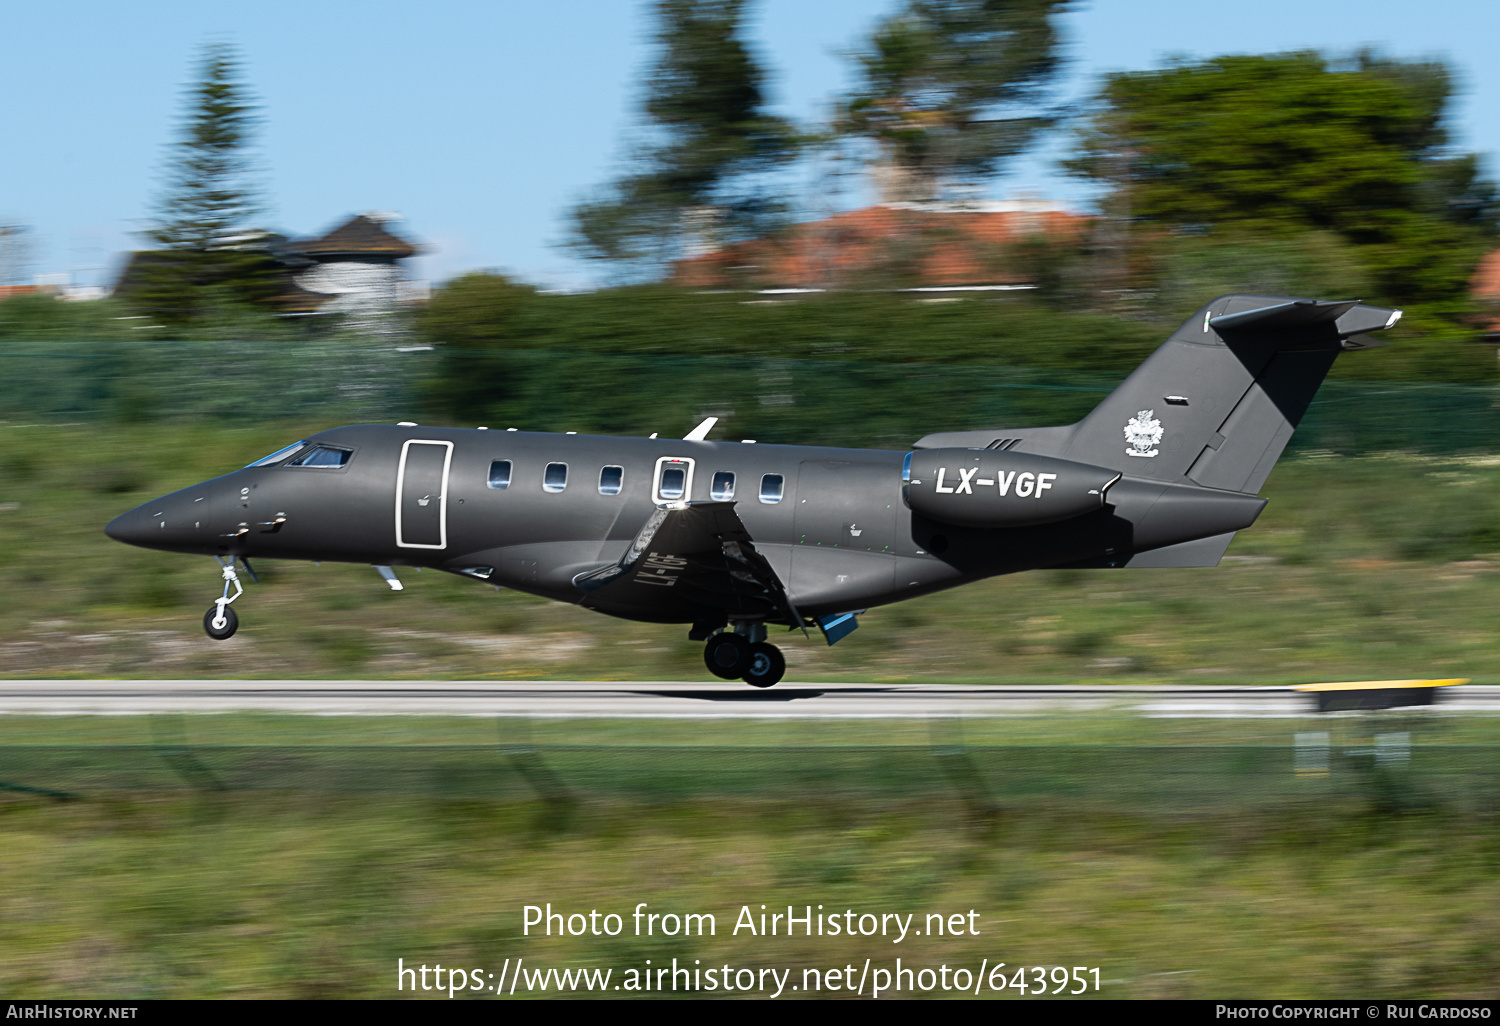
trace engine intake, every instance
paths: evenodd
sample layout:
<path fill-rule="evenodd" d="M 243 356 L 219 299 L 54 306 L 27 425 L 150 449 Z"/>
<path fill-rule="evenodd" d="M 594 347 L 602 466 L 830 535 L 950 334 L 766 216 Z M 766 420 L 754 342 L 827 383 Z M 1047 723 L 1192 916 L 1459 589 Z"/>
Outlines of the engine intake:
<path fill-rule="evenodd" d="M 1108 488 L 1122 476 L 1117 470 L 1032 454 L 997 450 L 938 448 L 908 452 L 903 465 L 903 498 L 910 509 L 940 522 L 966 526 L 1000 528 L 1031 526 L 1074 518 L 1103 507 Z"/>

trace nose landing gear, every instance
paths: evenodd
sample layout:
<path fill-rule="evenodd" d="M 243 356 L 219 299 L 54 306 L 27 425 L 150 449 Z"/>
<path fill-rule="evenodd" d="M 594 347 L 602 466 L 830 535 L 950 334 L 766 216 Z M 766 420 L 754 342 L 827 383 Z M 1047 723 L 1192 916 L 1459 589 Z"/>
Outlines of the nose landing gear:
<path fill-rule="evenodd" d="M 226 605 L 221 607 L 217 603 L 204 614 L 204 628 L 208 636 L 216 640 L 225 640 L 233 635 L 237 631 L 238 623 L 237 615 L 233 609 Z"/>
<path fill-rule="evenodd" d="M 220 562 L 224 584 L 222 596 L 216 600 L 206 613 L 203 621 L 205 630 L 208 636 L 216 640 L 226 640 L 236 632 L 238 625 L 237 614 L 229 605 L 243 594 L 244 589 L 240 583 L 234 564 L 234 557 L 229 557 L 227 561 L 222 557 L 216 557 Z M 236 590 L 233 596 L 229 594 L 231 586 Z"/>
<path fill-rule="evenodd" d="M 734 630 L 717 633 L 708 639 L 704 654 L 705 666 L 715 675 L 725 680 L 741 679 L 755 687 L 771 687 L 782 679 L 785 671 L 785 659 L 779 649 L 765 641 L 765 626 L 761 624 L 739 624 Z"/>

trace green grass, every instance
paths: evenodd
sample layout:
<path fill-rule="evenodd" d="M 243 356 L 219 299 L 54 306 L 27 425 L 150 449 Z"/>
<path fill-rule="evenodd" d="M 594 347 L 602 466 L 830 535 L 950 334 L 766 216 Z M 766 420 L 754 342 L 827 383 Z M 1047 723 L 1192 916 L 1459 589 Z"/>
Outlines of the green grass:
<path fill-rule="evenodd" d="M 874 723 L 537 722 L 280 716 L 0 718 L 0 782 L 73 792 L 70 802 L 0 788 L 0 991 L 12 997 L 393 997 L 396 960 L 498 972 L 507 957 L 541 967 L 634 967 L 700 959 L 706 965 L 801 967 L 978 965 L 1099 966 L 1107 997 L 1496 997 L 1500 970 L 1499 723 L 1423 713 L 1333 719 L 1335 753 L 1327 776 L 1296 776 L 1289 740 L 1306 722 L 1154 721 L 1086 714 L 925 725 Z M 742 905 L 885 913 L 979 913 L 979 937 L 767 938 L 731 933 Z M 711 938 L 521 936 L 523 905 L 628 914 L 643 900 L 654 912 L 713 912 L 719 931 Z M 1416 741 L 1409 766 L 1380 770 L 1361 754 L 1371 729 L 1410 728 Z"/>
<path fill-rule="evenodd" d="M 781 637 L 792 681 L 1200 681 L 1265 683 L 1345 678 L 1438 676 L 1500 681 L 1500 461 L 1485 457 L 1311 457 L 1283 460 L 1263 492 L 1271 502 L 1258 524 L 1238 535 L 1221 567 L 1211 569 L 1036 572 L 1000 578 L 869 612 L 856 633 L 832 649 L 797 635 Z M 247 427 L 0 426 L 0 673 L 12 677 L 194 677 L 704 679 L 700 650 L 683 628 L 630 623 L 434 572 L 404 574 L 408 590 L 395 595 L 366 567 L 267 561 L 239 603 L 242 631 L 226 644 L 206 639 L 198 622 L 220 585 L 213 561 L 130 548 L 106 539 L 101 528 L 113 515 L 158 495 L 235 467 L 321 424 Z"/>

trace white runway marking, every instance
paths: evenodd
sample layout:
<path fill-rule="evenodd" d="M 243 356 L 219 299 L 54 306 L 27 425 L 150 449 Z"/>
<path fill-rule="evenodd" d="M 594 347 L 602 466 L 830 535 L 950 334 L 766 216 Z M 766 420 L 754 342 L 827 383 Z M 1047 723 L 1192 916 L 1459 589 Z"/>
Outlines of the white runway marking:
<path fill-rule="evenodd" d="M 558 718 L 899 719 L 909 717 L 982 717 L 1118 710 L 1154 717 L 1279 718 L 1313 714 L 1314 699 L 1285 687 L 1216 687 L 1157 685 L 1070 686 L 841 684 L 785 683 L 763 691 L 738 683 L 529 681 L 507 682 L 243 680 L 237 681 L 115 680 L 0 680 L 0 715 L 124 715 L 158 713 L 278 712 L 327 715 L 421 715 Z M 1435 710 L 1447 714 L 1500 714 L 1500 686 L 1466 685 L 1445 689 Z"/>

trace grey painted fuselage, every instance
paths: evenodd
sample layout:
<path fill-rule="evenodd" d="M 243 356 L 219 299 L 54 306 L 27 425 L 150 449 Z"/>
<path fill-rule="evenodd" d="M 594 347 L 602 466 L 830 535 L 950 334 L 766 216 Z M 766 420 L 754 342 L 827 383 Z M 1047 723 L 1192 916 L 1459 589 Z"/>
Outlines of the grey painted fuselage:
<path fill-rule="evenodd" d="M 306 439 L 344 453 L 341 466 L 297 466 L 295 453 L 272 465 L 251 466 L 164 496 L 116 518 L 106 530 L 121 541 L 173 552 L 431 567 L 636 620 L 698 624 L 739 620 L 790 623 L 890 603 L 985 577 L 1041 567 L 1213 566 L 1236 531 L 1250 525 L 1264 506 L 1260 487 L 1337 353 L 1400 316 L 1374 307 L 1231 295 L 1203 307 L 1086 419 L 1067 427 L 929 435 L 910 452 L 395 425 L 339 426 Z M 730 592 L 751 578 L 768 596 L 757 615 L 740 597 L 715 607 L 711 589 L 669 588 L 673 553 L 642 550 L 667 509 L 713 514 L 725 555 L 694 564 L 699 583 Z M 634 585 L 609 585 L 609 567 L 629 565 Z M 662 468 L 682 470 L 681 489 L 668 494 Z M 774 570 L 739 556 L 748 545 Z M 497 462 L 510 464 L 501 488 L 492 470 Z M 1067 514 L 1047 522 L 1045 510 L 1066 505 Z M 659 581 L 647 563 L 664 559 Z M 1026 478 L 1025 508 L 1014 504 Z"/>
<path fill-rule="evenodd" d="M 686 501 L 708 501 L 715 474 L 734 474 L 736 511 L 802 613 L 811 616 L 880 605 L 987 576 L 1093 558 L 1127 548 L 1164 488 L 1128 479 L 1110 489 L 1111 506 L 1081 518 L 1001 532 L 937 523 L 912 512 L 901 499 L 904 452 L 443 428 L 364 425 L 335 428 L 307 439 L 353 451 L 343 468 L 270 466 L 242 469 L 162 497 L 122 516 L 110 533 L 138 544 L 174 552 L 431 567 L 456 572 L 488 569 L 482 580 L 559 600 L 580 601 L 576 577 L 617 562 L 655 508 L 653 490 L 658 460 L 692 460 Z M 447 485 L 417 490 L 403 480 L 404 504 L 414 506 L 425 494 L 444 521 L 437 537 L 418 535 L 411 524 L 396 544 L 397 477 L 402 449 L 407 443 L 452 442 Z M 665 609 L 607 610 L 635 619 L 679 621 L 682 616 Z M 545 469 L 555 463 L 567 464 L 567 482 L 561 491 L 543 490 Z M 605 466 L 623 468 L 619 494 L 601 494 L 598 481 Z M 488 488 L 489 467 L 496 460 L 512 463 L 508 488 Z M 766 474 L 783 479 L 782 499 L 763 503 L 759 490 Z M 1189 531 L 1207 536 L 1245 525 L 1214 520 Z M 1159 541 L 1185 541 L 1180 530 Z"/>
<path fill-rule="evenodd" d="M 174 552 L 432 567 L 452 571 L 490 567 L 484 581 L 556 599 L 575 602 L 583 595 L 573 582 L 579 575 L 617 562 L 657 505 L 653 492 L 657 463 L 662 457 L 693 461 L 686 501 L 709 501 L 715 473 L 733 473 L 738 514 L 805 614 L 878 604 L 959 581 L 965 571 L 926 552 L 901 497 L 901 452 L 464 429 L 367 425 L 331 429 L 307 439 L 353 450 L 345 467 L 249 467 L 165 496 L 119 517 L 110 532 L 125 541 Z M 441 503 L 442 548 L 418 548 L 410 525 L 396 544 L 397 474 L 403 445 L 412 440 L 453 443 L 446 491 L 428 503 Z M 567 464 L 566 486 L 559 491 L 544 491 L 544 472 L 553 463 Z M 511 461 L 509 485 L 502 490 L 487 486 L 493 461 Z M 600 494 L 599 481 L 603 467 L 622 468 L 619 494 Z M 764 476 L 782 476 L 782 499 L 773 503 L 759 500 Z M 403 487 L 409 505 L 421 499 L 411 487 Z M 656 619 L 655 610 L 643 609 L 641 619 Z"/>

